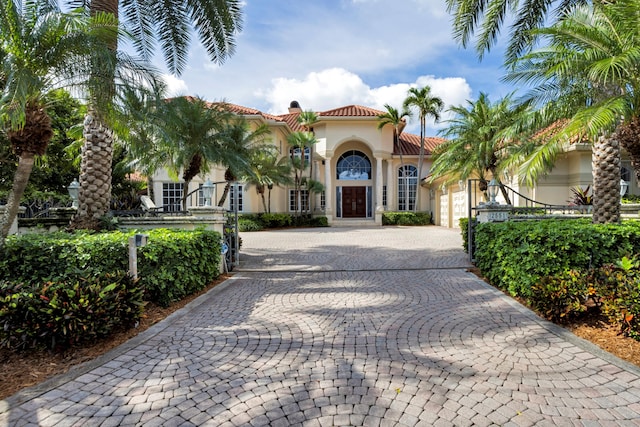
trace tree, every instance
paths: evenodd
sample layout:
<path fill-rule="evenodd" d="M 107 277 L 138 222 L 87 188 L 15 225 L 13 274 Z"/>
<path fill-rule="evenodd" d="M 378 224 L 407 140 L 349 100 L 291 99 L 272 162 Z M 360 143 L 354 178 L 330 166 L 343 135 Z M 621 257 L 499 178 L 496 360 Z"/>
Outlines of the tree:
<path fill-rule="evenodd" d="M 250 165 L 250 159 L 260 151 L 265 150 L 264 142 L 270 137 L 270 130 L 267 124 L 263 124 L 252 130 L 250 124 L 243 118 L 240 117 L 227 124 L 220 135 L 222 143 L 222 149 L 225 154 L 224 158 L 217 164 L 226 167 L 225 174 L 226 185 L 218 203 L 219 208 L 223 206 L 230 190 L 231 183 L 241 177 L 252 177 L 253 171 Z"/>
<path fill-rule="evenodd" d="M 494 46 L 501 28 L 507 18 L 512 16 L 516 19 L 511 26 L 509 37 L 510 41 L 506 52 L 506 58 L 511 61 L 518 57 L 528 48 L 534 45 L 536 41 L 535 35 L 530 30 L 544 26 L 548 19 L 562 19 L 571 6 L 587 4 L 588 0 L 524 0 L 447 0 L 448 11 L 454 15 L 453 26 L 454 37 L 466 48 L 469 44 L 471 38 L 476 31 L 480 31 L 475 44 L 475 48 L 480 58 Z"/>
<path fill-rule="evenodd" d="M 421 88 L 413 87 L 409 89 L 407 97 L 404 101 L 403 106 L 406 109 L 413 107 L 418 111 L 420 126 L 420 146 L 418 166 L 418 187 L 416 193 L 416 210 L 418 210 L 420 205 L 420 181 L 422 178 L 422 170 L 424 161 L 425 149 L 426 117 L 433 117 L 436 122 L 440 119 L 440 113 L 445 105 L 439 97 L 432 96 L 430 86 L 425 86 Z"/>
<path fill-rule="evenodd" d="M 71 3 L 80 3 L 89 8 L 91 14 L 107 13 L 122 21 L 134 39 L 133 43 L 138 52 L 148 61 L 154 49 L 155 41 L 159 42 L 166 64 L 171 72 L 180 74 L 184 68 L 187 60 L 191 34 L 191 26 L 195 27 L 201 42 L 207 51 L 212 61 L 221 64 L 235 51 L 234 36 L 242 29 L 241 0 L 190 0 L 183 2 L 161 2 L 102 0 L 67 0 Z M 85 123 L 85 142 L 81 167 L 79 204 L 78 213 L 74 221 L 74 226 L 80 228 L 97 228 L 99 218 L 107 213 L 111 196 L 111 170 L 113 146 L 113 136 L 106 116 L 98 112 L 103 109 L 95 100 L 90 99 L 89 111 Z M 112 74 L 113 69 L 95 63 L 94 72 L 106 75 Z M 118 38 L 113 38 L 106 45 L 115 52 L 118 47 Z M 106 94 L 114 92 L 107 89 Z"/>
<path fill-rule="evenodd" d="M 566 16 L 551 27 L 536 30 L 535 34 L 545 39 L 549 45 L 519 58 L 509 65 L 513 71 L 506 77 L 509 82 L 535 84 L 528 97 L 543 104 L 548 104 L 558 99 L 572 99 L 565 123 L 547 143 L 534 152 L 524 168 L 529 180 L 534 180 L 568 141 L 577 138 L 593 140 L 593 181 L 594 223 L 619 222 L 620 156 L 619 137 L 622 130 L 633 124 L 637 117 L 640 103 L 640 81 L 637 71 L 640 67 L 640 29 L 637 24 L 640 7 L 640 0 L 628 0 L 623 2 L 596 2 L 590 6 L 578 6 L 568 11 Z"/>
<path fill-rule="evenodd" d="M 400 169 L 403 177 L 404 178 L 405 166 L 403 159 L 403 151 L 399 144 L 399 137 L 406 123 L 406 118 L 411 115 L 410 111 L 405 107 L 400 111 L 386 103 L 384 106 L 387 111 L 377 116 L 378 120 L 378 129 L 382 129 L 384 126 L 391 125 L 393 128 L 393 152 L 399 153 L 401 165 Z M 402 180 L 405 184 L 405 194 L 409 194 L 408 183 L 408 179 Z"/>
<path fill-rule="evenodd" d="M 298 117 L 298 121 L 304 128 L 306 132 L 313 134 L 312 125 L 318 121 L 316 113 L 310 110 L 300 112 Z M 317 190 L 319 182 L 317 182 L 312 185 L 311 181 L 313 180 L 313 164 L 314 148 L 315 144 L 312 144 L 309 148 L 309 173 L 307 182 L 310 193 L 312 193 L 311 188 Z M 310 209 L 313 210 L 312 201 L 314 199 L 310 197 L 309 201 L 310 205 Z"/>
<path fill-rule="evenodd" d="M 273 186 L 288 185 L 293 183 L 291 176 L 291 165 L 287 157 L 278 158 L 278 150 L 273 146 L 266 146 L 262 150 L 253 150 L 250 155 L 249 164 L 252 171 L 241 178 L 249 186 L 255 186 L 256 192 L 260 195 L 264 212 L 270 212 L 270 193 Z M 265 198 L 265 192 L 269 190 L 269 204 Z"/>
<path fill-rule="evenodd" d="M 290 157 L 292 168 L 294 172 L 295 201 L 296 209 L 296 213 L 299 217 L 302 211 L 302 187 L 306 184 L 306 179 L 304 176 L 304 171 L 306 167 L 306 163 L 304 154 L 307 147 L 310 150 L 317 141 L 314 135 L 309 132 L 302 132 L 293 132 L 287 136 L 287 140 L 291 153 Z"/>
<path fill-rule="evenodd" d="M 487 173 L 497 180 L 507 204 L 511 203 L 508 194 L 502 185 L 500 178 L 503 172 L 511 166 L 510 157 L 514 156 L 522 146 L 522 140 L 518 135 L 522 132 L 525 116 L 530 112 L 529 104 L 516 104 L 509 95 L 492 104 L 486 93 L 481 93 L 476 101 L 467 101 L 467 107 L 457 106 L 449 109 L 455 114 L 454 118 L 448 121 L 448 126 L 441 133 L 447 139 L 434 150 L 431 172 L 431 182 L 443 177 L 449 183 L 474 177 L 480 178 L 481 190 L 485 191 L 488 179 Z"/>
<path fill-rule="evenodd" d="M 99 78 L 89 78 L 90 60 L 100 58 L 106 64 L 114 63 L 101 46 L 99 35 L 117 34 L 117 25 L 109 17 L 99 14 L 90 18 L 79 12 L 62 13 L 54 2 L 43 0 L 35 0 L 24 4 L 18 0 L 6 1 L 0 10 L 0 73 L 2 84 L 2 96 L 0 100 L 0 125 L 6 129 L 6 134 L 13 151 L 19 157 L 12 187 L 0 225 L 0 245 L 2 245 L 17 214 L 20 201 L 29 180 L 36 156 L 43 155 L 54 133 L 45 98 L 50 91 L 63 87 L 85 88 L 101 83 Z"/>

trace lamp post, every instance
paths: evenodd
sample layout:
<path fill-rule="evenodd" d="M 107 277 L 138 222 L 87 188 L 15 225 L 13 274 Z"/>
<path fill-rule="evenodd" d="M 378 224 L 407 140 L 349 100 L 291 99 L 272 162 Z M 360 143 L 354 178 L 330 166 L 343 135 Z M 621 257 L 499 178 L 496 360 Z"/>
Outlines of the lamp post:
<path fill-rule="evenodd" d="M 202 189 L 204 201 L 204 206 L 210 207 L 211 206 L 213 193 L 215 187 L 213 183 L 208 178 L 202 186 Z"/>
<path fill-rule="evenodd" d="M 78 206 L 79 194 L 80 185 L 78 181 L 74 178 L 74 179 L 71 184 L 67 187 L 68 192 L 72 200 L 72 207 L 76 208 L 77 210 Z"/>
<path fill-rule="evenodd" d="M 487 192 L 490 199 L 488 204 L 497 204 L 496 199 L 499 189 L 499 185 L 495 178 L 492 178 L 487 187 Z"/>
<path fill-rule="evenodd" d="M 629 186 L 629 183 L 623 179 L 621 179 L 620 184 L 620 196 L 623 197 L 626 193 Z"/>

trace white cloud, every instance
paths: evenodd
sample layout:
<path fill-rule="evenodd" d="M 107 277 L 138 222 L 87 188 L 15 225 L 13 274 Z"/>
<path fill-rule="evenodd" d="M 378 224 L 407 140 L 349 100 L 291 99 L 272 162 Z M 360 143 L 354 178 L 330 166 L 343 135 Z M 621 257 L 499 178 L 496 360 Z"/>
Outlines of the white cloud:
<path fill-rule="evenodd" d="M 162 76 L 167 86 L 167 94 L 169 97 L 189 94 L 188 91 L 189 89 L 187 83 L 183 80 L 177 77 L 170 74 L 165 74 Z"/>
<path fill-rule="evenodd" d="M 332 68 L 317 72 L 311 72 L 302 79 L 284 78 L 278 78 L 273 80 L 270 88 L 255 94 L 266 101 L 269 113 L 278 114 L 285 113 L 291 101 L 297 100 L 303 109 L 310 109 L 316 111 L 321 111 L 353 104 L 358 104 L 384 110 L 384 104 L 388 104 L 400 109 L 410 87 L 427 85 L 431 87 L 433 94 L 440 97 L 445 103 L 445 108 L 465 103 L 471 96 L 471 88 L 465 79 L 460 77 L 437 78 L 433 76 L 419 76 L 415 82 L 399 83 L 373 88 L 368 85 L 356 74 L 341 68 Z M 410 120 L 408 131 L 412 132 L 419 131 L 417 118 Z M 428 129 L 441 128 L 443 123 L 436 124 L 431 121 L 427 123 Z M 449 116 L 443 113 L 443 121 Z"/>

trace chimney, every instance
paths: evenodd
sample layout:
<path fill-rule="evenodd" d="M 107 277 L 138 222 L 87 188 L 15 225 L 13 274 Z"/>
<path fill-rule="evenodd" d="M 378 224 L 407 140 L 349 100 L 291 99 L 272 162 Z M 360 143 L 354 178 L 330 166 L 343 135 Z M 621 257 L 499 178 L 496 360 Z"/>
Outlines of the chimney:
<path fill-rule="evenodd" d="M 289 109 L 288 108 L 289 113 L 301 113 L 302 111 L 302 110 L 298 102 L 298 101 L 293 100 L 290 104 Z"/>

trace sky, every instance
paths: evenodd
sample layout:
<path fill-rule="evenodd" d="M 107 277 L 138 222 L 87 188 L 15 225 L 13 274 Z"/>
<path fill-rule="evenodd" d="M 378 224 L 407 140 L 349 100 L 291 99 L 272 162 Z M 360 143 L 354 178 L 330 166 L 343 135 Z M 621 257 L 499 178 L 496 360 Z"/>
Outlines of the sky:
<path fill-rule="evenodd" d="M 481 62 L 472 49 L 464 49 L 452 38 L 451 19 L 444 0 L 246 0 L 243 6 L 243 31 L 236 37 L 236 52 L 221 65 L 212 63 L 195 37 L 192 42 L 187 68 L 180 76 L 166 75 L 171 96 L 188 95 L 199 96 L 209 101 L 224 101 L 274 114 L 285 114 L 291 101 L 296 100 L 304 110 L 323 111 L 353 104 L 384 110 L 385 103 L 400 109 L 409 88 L 427 86 L 445 102 L 445 110 L 452 106 L 464 105 L 484 91 L 493 101 L 511 92 L 513 88 L 501 82 L 503 49 L 499 43 Z M 439 123 L 427 122 L 427 135 L 436 135 L 451 115 L 444 111 Z M 409 119 L 408 132 L 419 133 L 418 117 Z M 162 66 L 158 56 L 157 65 Z"/>

